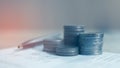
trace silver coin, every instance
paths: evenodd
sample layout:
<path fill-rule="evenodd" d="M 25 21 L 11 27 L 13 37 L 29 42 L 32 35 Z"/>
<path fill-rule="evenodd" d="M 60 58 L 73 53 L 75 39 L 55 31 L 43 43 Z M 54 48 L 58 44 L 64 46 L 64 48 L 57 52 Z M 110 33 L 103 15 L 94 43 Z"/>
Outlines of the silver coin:
<path fill-rule="evenodd" d="M 102 50 L 95 50 L 97 51 L 94 50 L 92 51 L 80 51 L 79 53 L 82 55 L 101 55 L 102 54 Z"/>
<path fill-rule="evenodd" d="M 92 38 L 90 37 L 95 38 L 103 38 L 104 36 L 104 34 L 100 32 L 95 32 L 97 33 L 81 33 L 80 35 L 81 39 L 83 37 L 85 37 L 90 38 L 88 37 Z"/>
<path fill-rule="evenodd" d="M 78 26 L 69 25 L 65 25 L 64 28 L 67 29 L 75 28 L 76 30 L 76 28 L 83 29 L 84 27 L 84 25 Z"/>

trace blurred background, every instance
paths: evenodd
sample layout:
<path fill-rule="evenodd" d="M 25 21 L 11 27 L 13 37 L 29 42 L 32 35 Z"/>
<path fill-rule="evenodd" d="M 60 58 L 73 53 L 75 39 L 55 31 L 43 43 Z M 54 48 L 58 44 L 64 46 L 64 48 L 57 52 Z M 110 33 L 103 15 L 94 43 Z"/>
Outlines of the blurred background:
<path fill-rule="evenodd" d="M 120 23 L 120 0 L 0 0 L 0 48 L 6 48 L 16 46 L 18 45 L 26 40 L 39 36 L 46 35 L 44 34 L 49 34 L 55 32 L 55 33 L 60 32 L 62 31 L 62 27 L 65 25 L 85 25 L 87 29 L 99 29 L 107 31 L 115 30 L 119 30 L 120 26 L 119 21 Z M 115 48 L 114 44 L 110 46 L 112 46 Z M 106 48 L 108 51 L 110 50 Z M 116 48 L 118 48 L 117 45 Z"/>

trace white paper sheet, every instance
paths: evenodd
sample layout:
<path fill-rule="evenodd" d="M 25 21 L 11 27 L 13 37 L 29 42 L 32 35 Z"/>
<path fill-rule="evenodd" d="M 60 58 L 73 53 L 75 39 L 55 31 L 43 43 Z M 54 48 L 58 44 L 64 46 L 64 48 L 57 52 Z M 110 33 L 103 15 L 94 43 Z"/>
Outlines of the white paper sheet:
<path fill-rule="evenodd" d="M 58 56 L 44 52 L 42 50 L 42 46 L 38 47 L 30 49 L 20 51 L 16 48 L 14 48 L 3 50 L 0 51 L 0 68 L 120 68 L 120 54 L 108 53 L 103 53 L 103 55 L 90 56 L 82 55 L 75 56 L 69 57 Z"/>

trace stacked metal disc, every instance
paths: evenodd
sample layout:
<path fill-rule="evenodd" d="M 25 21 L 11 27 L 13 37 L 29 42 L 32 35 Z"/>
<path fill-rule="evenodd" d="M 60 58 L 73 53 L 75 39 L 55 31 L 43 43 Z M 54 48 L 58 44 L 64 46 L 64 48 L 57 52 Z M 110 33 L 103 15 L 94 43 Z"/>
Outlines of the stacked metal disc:
<path fill-rule="evenodd" d="M 84 32 L 84 26 L 64 26 L 64 44 L 70 46 L 77 46 L 78 45 L 78 41 L 79 37 L 78 39 L 79 34 Z"/>
<path fill-rule="evenodd" d="M 52 52 L 55 53 L 56 49 L 56 47 L 60 45 L 61 44 L 63 40 L 61 39 L 45 39 L 43 42 L 44 47 L 43 50 L 44 51 L 48 52 Z"/>
<path fill-rule="evenodd" d="M 74 56 L 79 54 L 79 48 L 74 46 L 70 46 L 60 45 L 62 46 L 58 46 L 56 49 L 56 55 L 63 56 Z"/>
<path fill-rule="evenodd" d="M 83 33 L 79 35 L 79 53 L 83 55 L 98 55 L 102 54 L 102 52 L 103 40 L 104 34 L 102 33 Z"/>
<path fill-rule="evenodd" d="M 66 56 L 74 56 L 79 54 L 79 52 L 78 42 L 79 36 L 78 38 L 79 34 L 84 32 L 84 26 L 64 26 L 64 44 L 60 46 L 59 45 L 56 49 L 56 53 L 57 55 Z"/>

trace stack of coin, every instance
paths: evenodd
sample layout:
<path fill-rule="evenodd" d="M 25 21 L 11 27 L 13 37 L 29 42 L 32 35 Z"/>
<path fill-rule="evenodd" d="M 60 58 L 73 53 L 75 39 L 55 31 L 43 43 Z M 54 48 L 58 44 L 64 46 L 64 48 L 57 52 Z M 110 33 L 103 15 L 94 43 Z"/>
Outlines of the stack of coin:
<path fill-rule="evenodd" d="M 45 39 L 43 42 L 44 47 L 43 50 L 43 51 L 50 52 L 55 52 L 56 51 L 56 47 L 60 45 L 61 43 L 62 45 L 62 39 Z"/>
<path fill-rule="evenodd" d="M 79 37 L 78 39 L 79 34 L 84 32 L 84 26 L 64 26 L 64 44 L 70 46 L 77 46 L 78 45 L 78 41 Z"/>
<path fill-rule="evenodd" d="M 79 54 L 79 52 L 78 42 L 79 36 L 78 38 L 79 34 L 84 32 L 84 26 L 64 26 L 64 44 L 57 47 L 56 48 L 56 54 L 62 56 L 74 56 Z"/>
<path fill-rule="evenodd" d="M 102 52 L 103 40 L 104 34 L 102 33 L 98 33 L 100 32 L 96 33 L 98 32 L 94 33 L 83 33 L 79 35 L 79 53 L 83 55 L 98 55 L 102 54 Z"/>
<path fill-rule="evenodd" d="M 62 46 L 58 46 L 56 49 L 56 55 L 63 56 L 74 56 L 79 54 L 79 48 L 75 46 L 70 46 L 60 45 Z"/>

